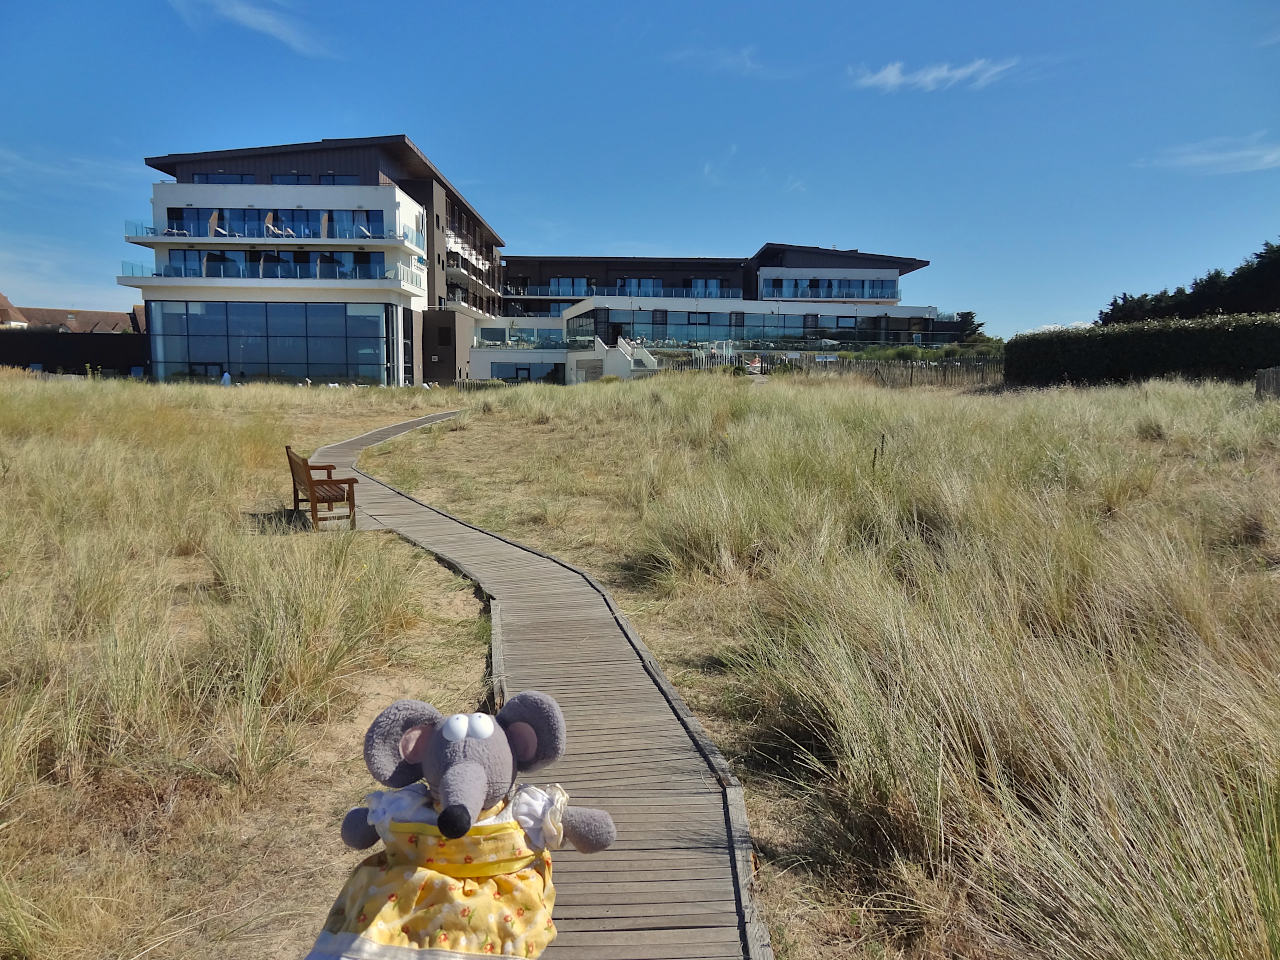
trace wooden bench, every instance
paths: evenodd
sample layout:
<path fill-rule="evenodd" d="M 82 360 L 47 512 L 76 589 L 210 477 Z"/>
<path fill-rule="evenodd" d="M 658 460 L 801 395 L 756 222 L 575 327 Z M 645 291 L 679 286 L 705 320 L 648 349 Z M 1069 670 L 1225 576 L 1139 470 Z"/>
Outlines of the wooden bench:
<path fill-rule="evenodd" d="M 354 478 L 333 478 L 335 466 L 331 464 L 311 464 L 286 445 L 286 451 L 292 476 L 294 493 L 294 511 L 299 510 L 302 502 L 308 502 L 313 528 L 318 529 L 320 520 L 318 508 L 323 504 L 326 512 L 323 519 L 330 520 L 349 519 L 351 530 L 356 527 L 354 486 L 358 481 Z M 333 504 L 346 502 L 347 514 L 333 514 Z M 312 471 L 325 470 L 326 476 L 320 479 L 313 477 Z"/>

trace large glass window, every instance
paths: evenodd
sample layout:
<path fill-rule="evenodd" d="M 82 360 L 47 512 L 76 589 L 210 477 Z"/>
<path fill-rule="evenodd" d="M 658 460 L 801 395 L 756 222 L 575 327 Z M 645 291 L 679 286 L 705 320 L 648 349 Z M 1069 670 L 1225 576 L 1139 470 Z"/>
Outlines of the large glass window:
<path fill-rule="evenodd" d="M 306 324 L 305 305 L 301 303 L 266 303 L 268 334 L 272 336 L 293 336 L 300 337 L 305 336 Z"/>
<path fill-rule="evenodd" d="M 345 304 L 337 303 L 311 303 L 306 305 L 307 331 L 309 337 L 342 337 L 346 335 L 346 313 Z"/>
<path fill-rule="evenodd" d="M 318 176 L 318 182 L 322 185 L 359 185 L 360 179 L 358 175 L 350 174 L 323 174 Z"/>
<path fill-rule="evenodd" d="M 312 363 L 335 363 L 340 364 L 346 361 L 347 346 L 348 340 L 343 337 L 309 337 L 307 341 L 307 360 Z"/>
<path fill-rule="evenodd" d="M 380 337 L 384 335 L 384 308 L 382 304 L 347 304 L 347 337 Z"/>
<path fill-rule="evenodd" d="M 218 336 L 225 337 L 227 332 L 225 303 L 204 303 L 194 302 L 187 305 L 188 334 L 192 336 Z"/>
<path fill-rule="evenodd" d="M 165 302 L 152 302 L 148 304 L 149 332 L 159 335 L 186 335 L 187 331 L 186 320 L 186 302 Z"/>
<path fill-rule="evenodd" d="M 151 336 L 152 375 L 159 379 L 217 380 L 227 371 L 237 380 L 268 378 L 298 381 L 308 378 L 325 383 L 354 380 L 363 383 L 388 383 L 387 317 L 392 307 L 378 303 L 295 303 L 151 301 L 146 304 L 148 331 Z M 370 335 L 348 335 L 348 328 Z"/>
<path fill-rule="evenodd" d="M 192 183 L 203 184 L 239 184 L 244 183 L 251 184 L 255 182 L 254 174 L 222 173 L 208 173 L 202 172 L 192 174 Z"/>
<path fill-rule="evenodd" d="M 279 185 L 310 185 L 312 182 L 312 177 L 308 174 L 272 174 L 272 183 Z"/>
<path fill-rule="evenodd" d="M 583 277 L 573 278 L 558 277 L 549 279 L 549 293 L 554 296 L 586 296 L 587 284 L 587 278 Z"/>
<path fill-rule="evenodd" d="M 189 361 L 208 363 L 218 362 L 225 363 L 228 355 L 228 345 L 226 336 L 188 336 Z"/>
<path fill-rule="evenodd" d="M 307 339 L 301 336 L 293 337 L 273 337 L 268 337 L 268 350 L 271 363 L 305 363 L 307 359 Z"/>

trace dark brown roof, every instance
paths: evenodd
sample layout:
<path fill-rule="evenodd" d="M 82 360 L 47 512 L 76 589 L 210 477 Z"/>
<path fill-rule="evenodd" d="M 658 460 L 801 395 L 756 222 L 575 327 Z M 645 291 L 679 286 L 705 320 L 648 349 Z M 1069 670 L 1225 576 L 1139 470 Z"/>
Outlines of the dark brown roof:
<path fill-rule="evenodd" d="M 504 242 L 496 232 L 414 143 L 404 134 L 386 136 L 353 138 L 326 138 L 319 141 L 175 154 L 145 158 L 145 164 L 171 176 L 176 176 L 177 165 L 184 162 L 215 160 L 319 150 L 331 150 L 364 147 L 374 147 L 385 151 L 396 160 L 416 179 L 435 179 L 444 185 L 454 196 L 494 237 L 496 246 L 503 246 Z"/>
<path fill-rule="evenodd" d="M 17 308 L 2 294 L 0 294 L 0 324 L 10 323 L 11 322 L 18 323 L 29 322 L 22 312 Z"/>
<path fill-rule="evenodd" d="M 897 269 L 901 276 L 929 265 L 930 261 L 913 258 L 868 253 L 855 249 L 840 249 L 777 243 L 765 243 L 750 259 L 757 264 L 770 260 L 778 261 L 775 265 L 787 265 L 783 262 L 788 259 L 798 259 L 806 262 L 795 264 L 801 266 L 813 265 L 813 261 L 831 260 L 830 266 L 835 266 L 839 263 L 845 266 L 891 267 Z"/>
<path fill-rule="evenodd" d="M 136 307 L 130 312 L 123 312 L 46 308 L 21 307 L 20 310 L 32 327 L 63 328 L 72 333 L 104 333 L 143 332 L 136 325 L 136 318 L 142 309 Z"/>

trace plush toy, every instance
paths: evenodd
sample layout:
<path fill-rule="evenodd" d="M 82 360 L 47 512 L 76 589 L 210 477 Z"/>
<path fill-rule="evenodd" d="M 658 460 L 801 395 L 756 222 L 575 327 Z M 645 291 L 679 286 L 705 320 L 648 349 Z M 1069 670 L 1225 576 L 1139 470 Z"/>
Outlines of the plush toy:
<path fill-rule="evenodd" d="M 471 954 L 537 958 L 556 935 L 551 915 L 555 897 L 549 851 L 566 841 L 585 854 L 605 849 L 615 840 L 615 824 L 605 811 L 570 806 L 559 784 L 545 790 L 515 782 L 517 774 L 535 770 L 559 758 L 565 750 L 565 722 L 557 702 L 545 694 L 527 690 L 510 699 L 495 716 L 482 713 L 443 715 L 431 705 L 417 700 L 397 700 L 374 720 L 365 737 L 365 760 L 372 776 L 390 789 L 368 794 L 367 806 L 350 809 L 342 823 L 342 838 L 349 847 L 365 850 L 381 839 L 385 848 L 357 866 L 334 904 L 308 960 L 403 960 L 411 950 L 425 960 Z"/>

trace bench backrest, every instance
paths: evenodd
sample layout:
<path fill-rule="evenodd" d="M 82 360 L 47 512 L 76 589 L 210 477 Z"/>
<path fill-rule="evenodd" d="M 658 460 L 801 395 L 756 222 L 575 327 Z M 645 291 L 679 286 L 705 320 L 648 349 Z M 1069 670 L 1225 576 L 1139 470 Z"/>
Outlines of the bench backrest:
<path fill-rule="evenodd" d="M 313 480 L 309 468 L 308 460 L 294 453 L 290 446 L 285 446 L 295 487 L 303 491 L 310 491 Z"/>

